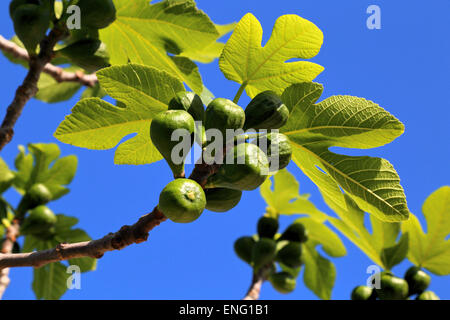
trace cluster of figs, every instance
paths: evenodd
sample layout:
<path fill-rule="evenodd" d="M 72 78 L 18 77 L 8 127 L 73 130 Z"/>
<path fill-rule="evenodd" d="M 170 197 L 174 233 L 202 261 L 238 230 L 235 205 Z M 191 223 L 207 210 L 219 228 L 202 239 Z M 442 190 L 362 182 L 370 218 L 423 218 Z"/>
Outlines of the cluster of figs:
<path fill-rule="evenodd" d="M 295 222 L 287 227 L 282 234 L 278 233 L 279 226 L 278 219 L 270 216 L 263 216 L 258 220 L 257 229 L 257 234 L 252 236 L 245 236 L 237 239 L 234 245 L 234 249 L 238 257 L 250 265 L 256 273 L 264 271 L 262 276 L 270 281 L 274 289 L 281 293 L 286 294 L 292 292 L 296 287 L 296 278 L 303 263 L 302 256 L 302 246 L 308 239 L 307 231 L 301 222 Z M 282 271 L 277 271 L 277 262 L 280 267 Z"/>
<path fill-rule="evenodd" d="M 384 271 L 378 274 L 379 280 L 378 287 L 374 275 L 372 278 L 372 286 L 358 286 L 352 291 L 351 298 L 353 300 L 408 300 L 415 296 L 415 300 L 439 300 L 439 298 L 433 291 L 427 290 L 431 281 L 431 277 L 420 268 L 416 266 L 411 266 L 406 272 L 403 278 L 396 277 L 391 271 Z"/>
<path fill-rule="evenodd" d="M 69 62 L 82 68 L 88 72 L 94 72 L 102 68 L 109 66 L 109 55 L 106 48 L 106 45 L 99 40 L 99 30 L 107 27 L 116 20 L 116 9 L 112 0 L 78 0 L 70 2 L 80 8 L 79 27 L 68 29 L 65 31 L 71 35 L 66 40 L 55 52 L 54 58 L 63 63 Z M 54 1 L 42 0 L 13 0 L 10 4 L 9 11 L 14 25 L 15 33 L 21 41 L 28 52 L 32 55 L 36 54 L 36 49 L 45 36 L 51 25 L 59 24 L 59 28 L 66 28 L 65 20 L 70 17 L 66 14 L 67 8 L 63 8 L 62 16 L 57 19 L 55 17 Z"/>
<path fill-rule="evenodd" d="M 180 223 L 188 223 L 197 219 L 205 209 L 216 212 L 226 212 L 238 204 L 242 196 L 242 192 L 257 189 L 269 176 L 272 161 L 278 161 L 277 170 L 282 169 L 288 165 L 291 159 L 292 151 L 290 143 L 286 136 L 277 132 L 267 131 L 281 127 L 288 121 L 289 111 L 278 95 L 270 91 L 263 92 L 254 97 L 245 109 L 230 100 L 223 98 L 216 98 L 209 103 L 206 110 L 200 97 L 196 93 L 183 91 L 176 94 L 169 104 L 168 109 L 156 115 L 151 124 L 150 133 L 151 140 L 171 168 L 175 179 L 164 188 L 160 195 L 158 208 L 170 220 Z M 182 161 L 172 161 L 172 152 L 179 142 L 172 139 L 172 134 L 178 129 L 183 129 L 190 137 L 190 149 L 196 141 L 206 151 L 211 142 L 206 140 L 208 130 L 214 129 L 225 137 L 230 130 L 242 130 L 246 132 L 253 131 L 257 137 L 251 141 L 246 134 L 243 139 L 223 140 L 222 152 L 215 155 L 217 170 L 201 185 L 196 181 L 185 178 L 185 161 L 187 154 L 183 154 Z M 265 148 L 257 146 L 260 140 L 264 140 Z M 219 154 L 220 161 L 216 161 Z"/>

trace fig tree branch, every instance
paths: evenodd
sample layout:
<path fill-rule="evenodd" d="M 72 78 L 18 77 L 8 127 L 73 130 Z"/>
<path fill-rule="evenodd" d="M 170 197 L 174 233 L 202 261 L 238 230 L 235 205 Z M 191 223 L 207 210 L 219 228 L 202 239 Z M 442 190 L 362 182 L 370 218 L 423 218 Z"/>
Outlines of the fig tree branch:
<path fill-rule="evenodd" d="M 260 269 L 260 271 L 256 272 L 253 273 L 252 280 L 249 288 L 246 295 L 243 299 L 244 300 L 257 300 L 259 299 L 262 285 L 267 278 L 268 269 L 269 268 L 265 267 Z"/>
<path fill-rule="evenodd" d="M 107 252 L 116 250 L 120 250 L 130 245 L 145 242 L 148 238 L 150 231 L 167 219 L 160 210 L 156 206 L 152 212 L 141 217 L 137 222 L 130 226 L 126 225 L 122 227 L 117 232 L 107 234 L 101 239 L 84 242 L 70 244 L 66 243 L 62 243 L 52 249 L 28 253 L 11 254 L 12 248 L 0 255 L 0 272 L 4 272 L 7 268 L 14 267 L 41 267 L 49 263 L 84 257 L 101 258 Z M 196 181 L 203 186 L 206 182 L 207 178 L 217 170 L 217 165 L 209 165 L 200 163 L 195 166 L 190 178 Z M 17 229 L 12 238 L 12 245 L 18 235 L 19 225 L 17 222 Z"/>
<path fill-rule="evenodd" d="M 134 224 L 130 226 L 127 225 L 120 228 L 120 230 L 114 233 L 110 233 L 106 235 L 101 239 L 84 242 L 70 244 L 64 243 L 59 244 L 56 248 L 36 252 L 15 254 L 6 254 L 0 255 L 0 269 L 11 267 L 41 267 L 49 263 L 83 257 L 101 258 L 107 252 L 116 250 L 120 250 L 132 244 L 146 242 L 150 231 L 161 223 L 167 219 L 156 207 L 152 212 L 143 216 Z"/>
<path fill-rule="evenodd" d="M 2 244 L 1 253 L 4 254 L 10 254 L 13 250 L 14 243 L 16 242 L 16 238 L 19 233 L 20 224 L 18 220 L 14 220 L 10 227 L 8 227 L 5 238 Z M 1 299 L 10 282 L 9 275 L 10 268 L 0 269 L 0 299 Z"/>
<path fill-rule="evenodd" d="M 46 66 L 51 60 L 53 56 L 53 48 L 58 42 L 66 36 L 65 31 L 55 28 L 44 38 L 40 45 L 40 51 L 38 55 L 33 56 L 29 56 L 29 70 L 22 84 L 18 87 L 13 100 L 7 109 L 7 112 L 1 125 L 0 130 L 0 151 L 11 141 L 14 134 L 14 127 L 23 110 L 24 107 L 29 100 L 37 93 L 38 89 L 37 84 L 41 74 Z"/>
<path fill-rule="evenodd" d="M 48 62 L 44 67 L 43 72 L 51 76 L 58 82 L 78 82 L 83 85 L 89 87 L 93 87 L 98 81 L 96 74 L 85 74 L 81 71 L 77 72 L 67 72 L 62 68 L 54 65 Z M 27 51 L 13 42 L 6 39 L 0 35 L 0 49 L 5 52 L 12 54 L 16 58 L 20 59 L 24 61 L 30 61 L 29 55 Z"/>

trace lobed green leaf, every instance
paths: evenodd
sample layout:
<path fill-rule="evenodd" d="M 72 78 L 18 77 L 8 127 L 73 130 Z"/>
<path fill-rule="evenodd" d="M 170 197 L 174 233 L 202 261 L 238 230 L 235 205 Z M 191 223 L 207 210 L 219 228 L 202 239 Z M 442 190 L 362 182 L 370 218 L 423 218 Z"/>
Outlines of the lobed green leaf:
<path fill-rule="evenodd" d="M 240 21 L 226 44 L 219 61 L 220 68 L 226 78 L 246 86 L 246 90 L 249 96 L 253 97 L 260 92 L 267 90 L 272 90 L 281 94 L 285 88 L 292 84 L 304 81 L 311 81 L 323 71 L 323 67 L 311 62 L 305 61 L 285 62 L 293 58 L 309 59 L 317 55 L 323 42 L 323 35 L 320 29 L 311 22 L 296 15 L 284 15 L 277 19 L 271 36 L 265 47 L 261 46 L 263 30 L 259 22 L 252 14 L 248 13 Z"/>
<path fill-rule="evenodd" d="M 404 127 L 402 123 L 386 111 L 374 103 L 361 98 L 346 96 L 334 96 L 315 105 L 322 91 L 322 85 L 304 82 L 290 86 L 282 95 L 282 99 L 292 112 L 287 124 L 280 131 L 289 137 L 293 148 L 293 160 L 307 176 L 311 178 L 319 188 L 321 192 L 334 202 L 337 206 L 346 208 L 345 200 L 340 189 L 341 188 L 352 198 L 361 209 L 373 214 L 379 219 L 392 222 L 407 220 L 409 213 L 405 196 L 398 175 L 392 165 L 384 159 L 359 156 L 348 156 L 334 153 L 328 150 L 330 147 L 363 148 L 378 147 L 390 142 L 403 133 Z"/>
<path fill-rule="evenodd" d="M 134 137 L 122 143 L 115 152 L 115 164 L 148 164 L 159 160 L 163 158 L 152 143 L 149 135 L 151 121 L 156 114 L 167 109 L 170 101 L 178 91 L 184 90 L 182 82 L 165 72 L 149 67 L 133 64 L 123 65 L 106 68 L 98 72 L 98 76 L 100 84 L 107 94 L 118 101 L 124 107 L 116 106 L 98 98 L 83 99 L 72 109 L 72 113 L 61 123 L 54 135 L 59 141 L 88 149 L 103 150 L 110 149 L 118 145 L 123 138 L 135 133 Z"/>
<path fill-rule="evenodd" d="M 409 247 L 408 258 L 416 265 L 427 269 L 431 272 L 438 275 L 446 275 L 450 274 L 450 241 L 448 237 L 450 233 L 450 186 L 444 186 L 431 194 L 426 200 L 423 206 L 422 210 L 425 216 L 427 224 L 427 231 L 425 234 L 419 221 L 416 216 L 412 215 L 410 220 L 402 224 L 402 230 L 409 235 Z"/>

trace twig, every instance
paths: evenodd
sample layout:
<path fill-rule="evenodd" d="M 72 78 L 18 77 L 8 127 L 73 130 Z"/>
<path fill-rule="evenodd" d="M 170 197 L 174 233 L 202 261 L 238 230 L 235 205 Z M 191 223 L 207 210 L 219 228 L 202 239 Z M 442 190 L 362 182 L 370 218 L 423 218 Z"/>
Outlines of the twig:
<path fill-rule="evenodd" d="M 267 266 L 261 267 L 259 271 L 255 273 L 255 271 L 253 274 L 251 283 L 246 295 L 243 299 L 244 300 L 259 300 L 262 285 L 267 279 L 267 277 L 271 267 L 271 265 Z"/>
<path fill-rule="evenodd" d="M 40 44 L 40 52 L 38 56 L 29 56 L 29 69 L 27 75 L 22 84 L 17 90 L 13 101 L 8 108 L 4 119 L 0 128 L 0 151 L 11 141 L 14 134 L 14 126 L 20 116 L 25 105 L 38 91 L 37 84 L 41 74 L 46 66 L 51 60 L 53 56 L 53 49 L 57 42 L 65 37 L 65 31 L 57 29 L 53 29 Z"/>
<path fill-rule="evenodd" d="M 47 63 L 42 71 L 43 72 L 51 76 L 58 82 L 78 82 L 83 85 L 89 87 L 93 87 L 98 81 L 97 77 L 95 73 L 91 74 L 85 74 L 81 71 L 75 72 L 67 72 L 62 68 L 54 65 L 50 63 Z M 7 52 L 11 54 L 15 57 L 22 60 L 26 61 L 30 61 L 30 58 L 28 52 L 13 42 L 6 39 L 0 35 L 0 50 Z"/>
<path fill-rule="evenodd" d="M 1 253 L 4 254 L 10 254 L 13 250 L 14 244 L 19 233 L 20 224 L 18 220 L 14 220 L 10 227 L 8 227 L 5 238 L 2 244 Z M 0 299 L 1 299 L 10 282 L 9 275 L 10 268 L 0 269 Z"/>
<path fill-rule="evenodd" d="M 59 244 L 56 248 L 52 249 L 29 253 L 11 254 L 6 254 L 0 255 L 0 269 L 10 267 L 41 267 L 49 263 L 83 257 L 90 257 L 98 259 L 102 257 L 107 251 L 120 250 L 134 243 L 138 244 L 146 241 L 151 230 L 167 219 L 156 207 L 152 212 L 141 217 L 136 223 L 131 226 L 123 226 L 119 231 L 109 234 L 98 240 L 70 244 L 64 243 Z"/>
<path fill-rule="evenodd" d="M 265 280 L 260 273 L 255 274 L 255 272 L 253 275 L 251 284 L 248 290 L 246 296 L 242 299 L 245 300 L 258 300 L 260 296 L 260 293 L 262 285 Z"/>
<path fill-rule="evenodd" d="M 120 250 L 135 243 L 138 244 L 146 241 L 151 230 L 167 219 L 162 212 L 156 206 L 152 212 L 140 218 L 136 223 L 131 226 L 124 226 L 117 232 L 108 234 L 101 239 L 71 244 L 63 243 L 52 249 L 28 253 L 12 254 L 12 245 L 10 250 L 5 250 L 5 254 L 0 255 L 0 272 L 6 268 L 15 267 L 41 267 L 49 263 L 83 257 L 92 257 L 98 259 L 102 257 L 105 252 L 116 250 Z M 203 164 L 197 164 L 191 174 L 190 178 L 196 181 L 200 184 L 204 184 L 208 177 L 215 172 L 217 166 L 211 166 Z M 18 235 L 18 228 L 19 224 L 17 223 L 17 229 L 11 238 L 14 245 L 15 239 Z"/>

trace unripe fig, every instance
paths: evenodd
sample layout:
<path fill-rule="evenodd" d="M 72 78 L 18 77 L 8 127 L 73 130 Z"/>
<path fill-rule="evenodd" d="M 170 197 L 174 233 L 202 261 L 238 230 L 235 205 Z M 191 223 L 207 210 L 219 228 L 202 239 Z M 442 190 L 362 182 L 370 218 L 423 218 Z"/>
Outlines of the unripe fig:
<path fill-rule="evenodd" d="M 236 206 L 239 202 L 242 196 L 242 191 L 224 188 L 216 188 L 212 189 L 206 189 L 205 192 L 207 204 L 206 205 L 206 209 L 216 212 L 225 212 L 230 210 Z"/>
<path fill-rule="evenodd" d="M 197 126 L 196 122 L 196 135 L 195 137 L 198 144 L 202 146 L 206 142 L 205 129 L 203 124 L 205 115 L 205 110 L 201 98 L 196 94 L 192 92 L 181 91 L 177 93 L 175 97 L 170 101 L 169 106 L 169 110 L 183 110 L 188 112 L 193 118 L 197 122 L 201 122 L 202 126 Z"/>
<path fill-rule="evenodd" d="M 158 150 L 162 155 L 169 165 L 173 173 L 175 178 L 184 176 L 184 162 L 187 155 L 187 151 L 180 163 L 172 161 L 172 149 L 181 142 L 178 141 L 172 141 L 172 135 L 176 129 L 180 129 L 190 136 L 184 138 L 183 142 L 190 138 L 190 147 L 192 147 L 193 141 L 193 136 L 195 128 L 194 120 L 188 112 L 181 110 L 169 110 L 160 113 L 151 121 L 150 135 L 153 143 Z"/>
<path fill-rule="evenodd" d="M 258 220 L 257 227 L 258 234 L 260 238 L 268 238 L 273 239 L 275 235 L 277 232 L 279 226 L 278 219 L 273 218 L 271 217 L 263 216 Z"/>
<path fill-rule="evenodd" d="M 19 204 L 17 211 L 20 215 L 25 214 L 29 210 L 41 205 L 44 205 L 51 201 L 53 197 L 51 193 L 45 185 L 40 183 L 32 185 L 25 194 Z"/>
<path fill-rule="evenodd" d="M 234 246 L 235 253 L 236 253 L 238 257 L 249 264 L 251 264 L 252 260 L 253 248 L 256 242 L 252 237 L 245 236 L 240 238 L 235 241 Z"/>
<path fill-rule="evenodd" d="M 296 280 L 292 275 L 287 272 L 282 272 L 274 273 L 269 276 L 269 280 L 272 285 L 274 289 L 283 294 L 286 294 L 291 292 L 295 290 L 296 284 Z"/>
<path fill-rule="evenodd" d="M 81 12 L 81 25 L 84 27 L 89 27 L 99 29 L 105 28 L 115 21 L 116 17 L 116 9 L 112 0 L 79 0 L 77 4 L 80 8 Z"/>
<path fill-rule="evenodd" d="M 409 268 L 405 274 L 404 278 L 407 282 L 409 287 L 409 295 L 420 294 L 425 291 L 428 287 L 431 281 L 431 277 L 426 273 L 418 267 L 414 266 L 410 268 Z"/>
<path fill-rule="evenodd" d="M 246 108 L 245 111 L 245 123 L 244 128 L 245 130 L 252 129 L 258 130 L 263 129 L 278 129 L 285 125 L 289 117 L 289 109 L 283 103 L 278 95 L 271 91 L 264 91 L 255 96 Z"/>
<path fill-rule="evenodd" d="M 77 65 L 82 68 L 88 72 L 94 72 L 106 67 L 110 66 L 109 59 L 109 55 L 106 48 L 106 45 L 99 40 L 95 39 L 82 39 L 58 51 L 57 50 L 57 54 L 70 60 L 72 63 Z"/>
<path fill-rule="evenodd" d="M 276 256 L 276 260 L 281 263 L 291 268 L 296 268 L 300 267 L 303 263 L 302 258 L 302 247 L 301 243 L 297 242 L 289 242 L 289 243 L 281 248 L 278 252 Z"/>
<path fill-rule="evenodd" d="M 417 296 L 416 300 L 440 300 L 440 298 L 432 291 L 426 291 Z"/>
<path fill-rule="evenodd" d="M 174 98 L 170 101 L 169 106 L 169 110 L 182 110 L 186 111 L 193 117 L 195 121 L 204 121 L 205 112 L 202 100 L 198 95 L 192 92 L 181 91 L 176 94 Z"/>
<path fill-rule="evenodd" d="M 396 277 L 390 274 L 385 273 L 381 274 L 380 281 L 380 289 L 376 289 L 377 295 L 381 300 L 402 300 L 408 298 L 408 283 L 404 279 Z"/>
<path fill-rule="evenodd" d="M 23 222 L 21 226 L 20 233 L 25 235 L 29 234 L 34 235 L 47 231 L 53 227 L 57 223 L 57 218 L 55 214 L 48 207 L 44 206 L 39 206 L 30 211 L 30 212 Z"/>
<path fill-rule="evenodd" d="M 32 4 L 39 5 L 41 4 L 40 0 L 13 0 L 10 2 L 9 9 L 10 17 L 13 18 L 14 14 L 16 9 L 21 6 L 27 4 Z"/>
<path fill-rule="evenodd" d="M 252 256 L 252 260 L 254 269 L 257 270 L 261 267 L 270 263 L 274 260 L 276 253 L 276 243 L 273 239 L 263 238 L 258 240 L 253 247 Z"/>
<path fill-rule="evenodd" d="M 218 129 L 222 134 L 225 143 L 226 135 L 226 129 L 232 129 L 234 130 L 243 128 L 245 120 L 245 113 L 243 109 L 239 106 L 230 100 L 222 98 L 216 98 L 211 102 L 206 109 L 205 116 L 205 129 Z"/>
<path fill-rule="evenodd" d="M 205 188 L 214 188 L 221 187 L 240 190 L 253 190 L 257 188 L 267 179 L 268 169 L 268 161 L 266 156 L 263 151 L 253 144 L 243 143 L 235 146 L 227 152 L 225 163 L 222 165 L 217 173 L 209 177 Z M 227 160 L 230 154 L 234 156 L 232 161 Z"/>
<path fill-rule="evenodd" d="M 374 289 L 370 287 L 366 286 L 358 286 L 354 288 L 351 294 L 351 300 L 371 300 L 375 297 L 374 293 Z"/>
<path fill-rule="evenodd" d="M 39 43 L 43 40 L 50 25 L 50 13 L 47 7 L 45 6 L 34 4 L 24 4 L 14 9 L 13 17 L 14 29 L 18 37 L 22 42 L 29 53 L 34 54 Z"/>
<path fill-rule="evenodd" d="M 307 241 L 308 238 L 306 229 L 305 229 L 304 225 L 299 222 L 295 222 L 292 224 L 286 229 L 278 240 L 280 241 L 282 240 L 286 240 L 294 242 L 299 242 L 303 243 Z"/>
<path fill-rule="evenodd" d="M 158 208 L 167 218 L 174 222 L 181 223 L 189 223 L 194 221 L 199 218 L 205 208 L 206 200 L 204 192 L 201 186 L 195 181 L 188 179 L 183 179 L 179 178 L 169 183 L 162 191 L 160 195 Z"/>
<path fill-rule="evenodd" d="M 288 166 L 291 160 L 292 156 L 292 148 L 289 139 L 286 135 L 279 133 L 273 132 L 252 141 L 253 144 L 257 144 L 266 154 L 268 158 L 270 166 L 270 169 L 272 172 L 283 169 Z M 278 165 L 274 169 L 276 161 L 278 161 Z"/>
<path fill-rule="evenodd" d="M 53 238 L 56 235 L 56 231 L 55 227 L 50 227 L 50 228 L 41 232 L 34 234 L 34 236 L 42 240 L 49 240 Z"/>

